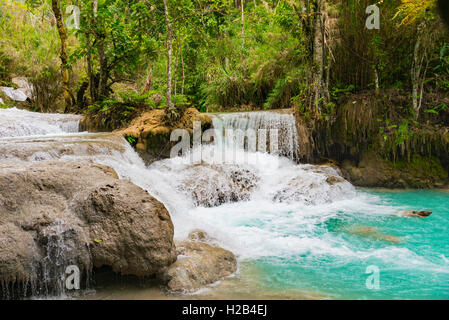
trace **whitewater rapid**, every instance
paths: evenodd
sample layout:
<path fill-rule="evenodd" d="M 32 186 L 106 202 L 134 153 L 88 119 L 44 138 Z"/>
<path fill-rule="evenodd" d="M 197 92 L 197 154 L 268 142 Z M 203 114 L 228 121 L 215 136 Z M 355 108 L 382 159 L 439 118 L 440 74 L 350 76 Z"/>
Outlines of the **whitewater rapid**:
<path fill-rule="evenodd" d="M 147 167 L 142 160 L 122 136 L 112 133 L 95 134 L 77 133 L 80 116 L 53 114 L 41 114 L 15 109 L 0 110 L 1 127 L 0 148 L 0 162 L 8 162 L 56 160 L 89 160 L 113 167 L 121 178 L 129 180 L 148 191 L 167 206 L 174 222 L 176 239 L 184 239 L 191 230 L 199 228 L 211 234 L 220 245 L 230 249 L 243 258 L 249 258 L 273 253 L 274 243 L 279 242 L 278 248 L 285 251 L 281 232 L 271 233 L 266 229 L 253 226 L 232 228 L 242 220 L 270 220 L 280 228 L 296 225 L 303 225 L 304 229 L 311 228 L 316 221 L 325 219 L 327 209 L 342 201 L 355 198 L 356 192 L 353 186 L 342 178 L 338 169 L 328 166 L 300 165 L 288 158 L 272 154 L 231 149 L 223 151 L 238 153 L 231 163 L 215 164 L 214 154 L 217 150 L 215 145 L 201 146 L 201 165 L 189 163 L 190 155 L 156 162 Z M 280 150 L 293 156 L 296 145 L 286 137 L 295 137 L 294 120 L 290 114 L 254 113 L 244 121 L 234 120 L 241 114 L 223 117 L 222 127 L 228 127 L 246 129 L 250 127 L 263 128 L 279 127 L 285 132 L 281 139 L 287 141 Z M 248 252 L 248 243 L 252 249 Z"/>

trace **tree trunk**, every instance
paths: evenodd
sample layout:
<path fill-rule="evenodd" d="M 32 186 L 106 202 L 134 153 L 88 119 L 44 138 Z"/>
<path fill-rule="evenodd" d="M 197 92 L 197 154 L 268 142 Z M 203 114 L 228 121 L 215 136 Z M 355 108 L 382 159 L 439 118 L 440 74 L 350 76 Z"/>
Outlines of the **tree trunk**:
<path fill-rule="evenodd" d="M 244 46 L 245 40 L 245 36 L 244 19 L 244 0 L 241 0 L 241 24 L 242 24 L 241 28 L 242 43 L 242 47 Z"/>
<path fill-rule="evenodd" d="M 90 33 L 88 33 L 86 37 L 87 43 L 88 52 L 87 57 L 88 75 L 89 79 L 89 87 L 91 99 L 91 104 L 95 103 L 97 100 L 96 82 L 94 76 L 92 65 L 92 52 L 91 54 L 92 49 Z M 95 16 L 97 12 L 97 0 L 92 0 L 92 14 L 91 25 L 94 26 L 95 24 Z"/>
<path fill-rule="evenodd" d="M 151 89 L 153 80 L 152 69 L 150 69 L 145 84 L 144 88 L 141 94 L 142 95 L 146 94 L 150 89 Z"/>
<path fill-rule="evenodd" d="M 422 97 L 424 81 L 426 70 L 424 70 L 424 74 L 423 76 L 422 71 L 424 60 L 426 55 L 425 48 L 421 48 L 422 44 L 423 31 L 425 26 L 422 22 L 418 27 L 417 38 L 414 49 L 413 61 L 411 71 L 412 93 L 412 101 L 415 120 L 417 120 L 419 116 L 420 111 L 422 102 Z"/>
<path fill-rule="evenodd" d="M 314 67 L 313 82 L 313 93 L 314 97 L 313 102 L 313 111 L 316 115 L 320 114 L 320 105 L 327 103 L 327 95 L 325 92 L 324 84 L 325 84 L 324 74 L 325 54 L 325 30 L 323 18 L 323 0 L 316 0 L 315 23 L 314 37 L 313 48 L 313 63 Z"/>
<path fill-rule="evenodd" d="M 94 35 L 99 59 L 99 65 L 100 69 L 98 81 L 98 87 L 95 96 L 95 100 L 104 99 L 107 95 L 107 83 L 109 75 L 107 58 L 105 53 L 104 44 L 104 36 L 96 31 Z M 92 0 L 93 14 L 92 23 L 94 27 L 96 23 L 96 16 L 98 9 L 98 0 Z M 95 82 L 94 85 L 95 88 Z"/>
<path fill-rule="evenodd" d="M 174 70 L 174 80 L 173 78 L 174 86 L 174 90 L 173 88 L 174 94 L 174 102 L 176 105 L 177 87 L 177 81 L 178 68 L 180 51 L 179 48 L 180 47 L 179 40 L 178 41 L 176 55 L 175 67 Z"/>
<path fill-rule="evenodd" d="M 64 113 L 70 109 L 72 103 L 71 99 L 69 70 L 68 68 L 67 45 L 66 43 L 67 39 L 67 34 L 66 29 L 63 22 L 62 12 L 61 12 L 59 4 L 59 0 L 52 0 L 52 9 L 56 19 L 56 22 L 61 44 L 61 51 L 60 55 L 61 63 L 61 72 L 63 79 L 63 86 L 64 94 L 65 108 Z"/>
<path fill-rule="evenodd" d="M 172 101 L 171 97 L 172 93 L 172 74 L 171 70 L 172 50 L 172 28 L 169 15 L 167 3 L 167 0 L 163 0 L 164 6 L 165 15 L 168 32 L 168 44 L 167 77 L 167 91 L 166 95 L 167 99 L 167 107 L 170 108 L 172 107 Z"/>
<path fill-rule="evenodd" d="M 181 54 L 180 52 L 181 58 L 182 74 L 182 81 L 181 94 L 184 95 L 185 79 L 185 70 L 183 56 L 182 47 L 182 43 L 180 48 L 181 52 Z"/>

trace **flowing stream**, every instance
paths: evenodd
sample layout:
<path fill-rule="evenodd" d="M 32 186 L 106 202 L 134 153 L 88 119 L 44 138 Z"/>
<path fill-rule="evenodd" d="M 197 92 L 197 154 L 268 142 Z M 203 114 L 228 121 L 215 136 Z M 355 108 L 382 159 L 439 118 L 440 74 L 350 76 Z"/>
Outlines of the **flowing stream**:
<path fill-rule="evenodd" d="M 16 109 L 0 109 L 0 163 L 15 163 L 49 160 L 90 160 L 113 167 L 122 179 L 127 179 L 147 190 L 167 207 L 175 225 L 175 239 L 182 240 L 194 229 L 205 230 L 212 238 L 214 243 L 235 253 L 239 262 L 237 275 L 197 292 L 196 297 L 243 298 L 311 298 L 334 299 L 449 299 L 449 191 L 416 190 L 400 191 L 358 189 L 342 178 L 338 168 L 297 163 L 293 160 L 299 147 L 293 115 L 269 112 L 241 113 L 214 116 L 214 124 L 218 136 L 223 136 L 226 129 L 259 130 L 279 129 L 277 133 L 266 140 L 257 134 L 258 145 L 266 145 L 277 137 L 276 152 L 266 153 L 238 149 L 231 143 L 204 145 L 201 150 L 201 163 L 192 163 L 190 155 L 158 161 L 147 166 L 122 136 L 114 133 L 78 133 L 79 116 L 39 114 Z M 153 298 L 151 294 L 142 297 L 142 289 L 115 292 L 98 290 L 96 298 Z M 401 212 L 411 210 L 433 210 L 433 214 L 425 219 L 402 217 Z M 223 154 L 232 154 L 231 161 L 217 161 Z M 371 282 L 373 272 L 378 275 L 378 282 Z"/>

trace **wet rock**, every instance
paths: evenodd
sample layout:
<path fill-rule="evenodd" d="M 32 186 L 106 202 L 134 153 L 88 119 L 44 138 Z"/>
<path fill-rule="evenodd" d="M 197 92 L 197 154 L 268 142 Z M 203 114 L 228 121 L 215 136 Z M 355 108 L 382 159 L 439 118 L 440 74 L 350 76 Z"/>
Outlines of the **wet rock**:
<path fill-rule="evenodd" d="M 187 176 L 182 182 L 178 189 L 191 196 L 195 205 L 200 206 L 211 207 L 218 206 L 225 203 L 249 200 L 253 192 L 257 186 L 260 179 L 254 170 L 249 167 L 233 165 L 213 165 L 203 164 L 187 168 L 183 173 Z"/>
<path fill-rule="evenodd" d="M 404 212 L 403 211 L 403 215 L 409 217 L 415 217 L 424 218 L 430 216 L 432 213 L 432 211 L 421 211 L 413 210 L 409 210 Z"/>
<path fill-rule="evenodd" d="M 326 181 L 327 183 L 332 186 L 338 183 L 344 183 L 345 181 L 345 179 L 341 177 L 337 176 L 331 176 L 326 179 Z"/>
<path fill-rule="evenodd" d="M 178 260 L 167 269 L 161 276 L 162 281 L 166 284 L 169 291 L 176 292 L 187 293 L 196 291 L 202 287 L 213 283 L 233 274 L 237 268 L 237 264 L 236 259 L 233 253 L 229 251 L 203 242 L 195 241 L 184 241 L 176 243 L 178 254 Z"/>
<path fill-rule="evenodd" d="M 195 229 L 189 233 L 188 238 L 193 241 L 197 241 L 204 242 L 208 239 L 208 235 L 204 231 L 197 229 Z"/>
<path fill-rule="evenodd" d="M 283 187 L 275 191 L 273 198 L 273 201 L 290 203 L 291 202 L 299 202 L 308 205 L 315 205 L 319 204 L 330 203 L 336 200 L 341 200 L 355 194 L 354 189 L 349 182 L 339 175 L 340 171 L 332 167 L 322 165 L 324 166 L 312 166 L 304 168 L 301 174 L 288 180 Z"/>
<path fill-rule="evenodd" d="M 28 283 L 35 290 L 34 294 L 42 293 L 42 288 L 54 288 L 62 285 L 59 279 L 68 265 L 77 265 L 82 272 L 88 272 L 93 267 L 107 266 L 117 273 L 141 276 L 153 275 L 176 261 L 176 252 L 173 240 L 173 225 L 167 211 L 163 205 L 144 190 L 125 180 L 118 180 L 115 171 L 106 166 L 87 162 L 53 161 L 43 161 L 36 163 L 22 164 L 18 166 L 0 164 L 0 284 L 21 283 L 26 288 Z"/>

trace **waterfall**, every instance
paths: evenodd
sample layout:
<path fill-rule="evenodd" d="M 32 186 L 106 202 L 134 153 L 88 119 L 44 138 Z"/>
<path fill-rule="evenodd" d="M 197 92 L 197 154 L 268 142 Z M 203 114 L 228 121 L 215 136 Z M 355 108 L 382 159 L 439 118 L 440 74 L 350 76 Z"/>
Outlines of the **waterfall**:
<path fill-rule="evenodd" d="M 409 208 L 410 198 L 396 202 L 391 202 L 403 193 L 393 192 L 387 197 L 356 189 L 343 178 L 338 168 L 324 165 L 299 164 L 295 161 L 298 148 L 296 127 L 293 115 L 268 112 L 238 113 L 213 115 L 214 127 L 222 137 L 226 136 L 225 130 L 253 131 L 278 129 L 278 134 L 256 135 L 257 145 L 278 145 L 276 152 L 258 152 L 249 149 L 236 151 L 244 157 L 231 158 L 232 162 L 217 162 L 213 155 L 219 142 L 201 146 L 201 161 L 193 164 L 189 154 L 158 161 L 147 166 L 124 138 L 119 133 L 78 133 L 79 116 L 40 114 L 14 109 L 0 109 L 0 166 L 5 164 L 19 167 L 24 163 L 52 160 L 91 161 L 112 167 L 121 179 L 127 179 L 147 191 L 166 206 L 173 222 L 176 240 L 184 240 L 193 229 L 201 229 L 209 235 L 212 243 L 232 251 L 240 262 L 261 266 L 261 274 L 288 287 L 305 285 L 320 289 L 323 278 L 340 292 L 353 291 L 356 297 L 367 295 L 359 275 L 365 273 L 365 267 L 372 264 L 393 272 L 394 277 L 385 273 L 386 281 L 399 281 L 394 284 L 403 290 L 394 297 L 400 297 L 407 289 L 402 284 L 412 287 L 415 292 L 425 292 L 428 285 L 442 296 L 447 296 L 447 282 L 449 271 L 446 262 L 440 262 L 437 257 L 448 250 L 445 230 L 440 227 L 447 221 L 447 195 L 436 195 L 433 201 L 439 210 L 434 219 L 418 223 L 411 218 L 399 217 L 398 213 Z M 39 277 L 20 282 L 0 283 L 0 296 L 13 298 L 26 291 L 34 295 L 56 295 L 60 297 L 70 297 L 70 292 L 65 296 L 61 275 L 67 264 L 78 264 L 73 258 L 80 249 L 71 243 L 73 223 L 63 216 L 38 236 L 46 243 L 43 261 L 37 261 L 35 274 Z M 413 240 L 399 245 L 381 242 L 395 237 L 375 231 L 394 226 L 393 233 Z M 434 234 L 438 235 L 424 253 L 419 238 L 424 239 Z M 225 154 L 234 152 L 231 140 L 222 150 Z M 414 198 L 429 199 L 420 191 L 412 193 Z M 406 278 L 420 281 L 407 282 Z M 84 270 L 88 278 L 90 270 Z"/>
<path fill-rule="evenodd" d="M 0 138 L 28 136 L 41 136 L 54 134 L 55 135 L 69 133 L 77 133 L 79 130 L 79 123 L 82 117 L 77 115 L 53 114 L 45 114 L 26 111 L 15 108 L 10 109 L 1 109 L 0 118 Z"/>
<path fill-rule="evenodd" d="M 242 157 L 236 157 L 233 162 L 216 162 L 213 153 L 217 147 L 217 143 L 202 145 L 201 163 L 191 163 L 189 154 L 154 162 L 148 167 L 123 137 L 116 133 L 77 133 L 79 116 L 40 114 L 14 109 L 0 110 L 0 162 L 20 166 L 20 162 L 27 162 L 67 160 L 78 161 L 87 160 L 112 167 L 121 179 L 127 179 L 147 191 L 167 207 L 175 228 L 175 239 L 184 240 L 192 229 L 199 228 L 213 235 L 217 244 L 234 252 L 244 260 L 254 256 L 263 257 L 282 247 L 283 235 L 248 225 L 233 229 L 232 225 L 244 220 L 247 213 L 257 220 L 257 213 L 265 220 L 266 210 L 281 213 L 288 226 L 289 212 L 309 211 L 311 207 L 322 208 L 311 212 L 315 222 L 317 213 L 326 212 L 326 206 L 338 201 L 354 197 L 356 191 L 351 184 L 342 178 L 338 169 L 330 167 L 298 164 L 294 161 L 298 147 L 294 115 L 268 112 L 221 114 L 213 116 L 214 128 L 224 135 L 227 129 L 257 132 L 257 145 L 274 145 L 278 148 L 267 148 L 270 152 L 255 152 L 251 150 L 237 150 Z M 63 270 L 58 266 L 65 265 L 70 257 L 70 244 L 66 242 L 64 235 L 65 220 L 61 220 L 53 235 L 49 236 L 44 284 L 58 287 L 57 293 L 62 294 L 63 290 L 56 275 Z M 234 152 L 231 144 L 224 147 L 224 153 Z M 263 248 L 258 245 L 265 240 L 271 247 Z M 32 292 L 46 292 L 43 288 Z M 268 136 L 259 135 L 266 130 Z M 249 242 L 253 249 L 244 244 Z"/>
<path fill-rule="evenodd" d="M 226 137 L 226 130 L 241 130 L 244 134 L 253 133 L 257 146 L 257 150 L 262 151 L 266 151 L 295 160 L 298 154 L 298 136 L 294 114 L 289 113 L 269 112 L 244 112 L 238 113 L 219 114 L 213 116 L 213 124 L 215 129 L 220 131 Z"/>

